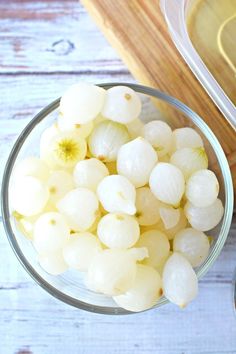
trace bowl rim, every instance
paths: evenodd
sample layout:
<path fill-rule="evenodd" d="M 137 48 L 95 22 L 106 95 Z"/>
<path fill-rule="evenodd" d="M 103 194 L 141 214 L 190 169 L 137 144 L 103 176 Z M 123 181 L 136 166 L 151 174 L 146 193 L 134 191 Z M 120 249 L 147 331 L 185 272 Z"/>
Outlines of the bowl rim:
<path fill-rule="evenodd" d="M 93 305 L 76 299 L 69 295 L 65 294 L 49 283 L 35 271 L 24 255 L 19 246 L 11 226 L 11 217 L 9 207 L 8 193 L 10 176 L 16 160 L 21 148 L 29 135 L 36 126 L 48 115 L 58 108 L 60 101 L 59 97 L 37 113 L 21 132 L 14 145 L 10 153 L 6 163 L 3 175 L 1 193 L 1 204 L 3 223 L 8 240 L 17 258 L 28 273 L 34 280 L 38 284 L 50 294 L 63 302 L 80 309 L 101 314 L 119 315 L 135 313 L 116 307 L 109 307 Z M 122 82 L 106 83 L 96 85 L 108 89 L 114 86 L 127 86 L 139 93 L 148 95 L 164 101 L 174 107 L 188 117 L 201 131 L 208 139 L 215 153 L 221 169 L 225 191 L 225 209 L 221 227 L 218 238 L 212 249 L 210 256 L 201 266 L 196 269 L 198 280 L 206 273 L 213 264 L 220 253 L 227 238 L 231 223 L 233 211 L 233 201 L 234 197 L 232 179 L 228 162 L 221 146 L 217 138 L 200 116 L 182 102 L 171 96 L 156 89 L 142 85 Z M 163 297 L 158 302 L 152 309 L 168 303 L 169 301 Z"/>

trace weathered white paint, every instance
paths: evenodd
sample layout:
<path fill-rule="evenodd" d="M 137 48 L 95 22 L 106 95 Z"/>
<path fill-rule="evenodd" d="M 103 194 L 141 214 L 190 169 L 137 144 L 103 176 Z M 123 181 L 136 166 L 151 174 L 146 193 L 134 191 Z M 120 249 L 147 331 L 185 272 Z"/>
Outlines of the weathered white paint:
<path fill-rule="evenodd" d="M 52 354 L 133 354 L 236 354 L 236 319 L 233 309 L 231 287 L 232 274 L 236 263 L 236 218 L 229 237 L 221 255 L 206 276 L 201 280 L 199 296 L 187 309 L 181 310 L 171 304 L 142 314 L 120 317 L 103 316 L 87 313 L 63 304 L 49 295 L 37 285 L 33 281 L 18 262 L 9 245 L 1 225 L 0 234 L 0 353 L 9 354 L 17 353 Z M 36 112 L 61 94 L 65 87 L 79 79 L 94 82 L 123 81 L 134 81 L 111 47 L 107 43 L 81 6 L 77 1 L 52 1 L 15 0 L 10 2 L 0 1 L 0 93 L 1 100 L 0 121 L 0 162 L 2 166 L 17 135 Z M 66 43 L 59 44 L 55 51 L 51 51 L 54 42 L 61 40 L 70 40 L 76 47 L 65 55 Z"/>
<path fill-rule="evenodd" d="M 54 1 L 13 0 L 8 2 L 0 1 L 0 26 L 1 30 L 0 35 L 0 72 L 4 73 L 15 72 L 20 73 L 31 72 L 48 73 L 57 71 L 60 72 L 84 72 L 89 74 L 91 71 L 104 72 L 126 71 L 124 66 L 116 54 L 113 48 L 108 45 L 106 40 L 100 33 L 83 8 L 76 0 Z"/>

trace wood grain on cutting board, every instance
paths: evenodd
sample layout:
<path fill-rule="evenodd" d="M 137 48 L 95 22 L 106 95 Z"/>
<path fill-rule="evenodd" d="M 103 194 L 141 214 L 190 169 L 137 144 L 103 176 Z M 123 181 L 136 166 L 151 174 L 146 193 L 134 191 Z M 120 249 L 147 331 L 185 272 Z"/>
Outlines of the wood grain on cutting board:
<path fill-rule="evenodd" d="M 177 98 L 186 104 L 200 115 L 215 133 L 221 144 L 227 156 L 231 169 L 234 181 L 236 187 L 236 133 L 223 116 L 202 87 L 180 55 L 172 41 L 168 32 L 167 26 L 160 9 L 158 0 L 82 0 L 82 3 L 91 15 L 112 45 L 113 45 L 134 76 L 140 83 L 157 88 L 168 93 Z"/>

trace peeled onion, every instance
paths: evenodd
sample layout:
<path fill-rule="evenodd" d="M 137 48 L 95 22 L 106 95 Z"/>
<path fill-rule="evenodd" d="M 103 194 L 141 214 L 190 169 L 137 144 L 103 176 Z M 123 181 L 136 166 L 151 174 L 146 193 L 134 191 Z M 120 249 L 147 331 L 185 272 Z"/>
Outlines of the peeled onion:
<path fill-rule="evenodd" d="M 187 202 L 184 209 L 187 218 L 192 227 L 198 230 L 203 231 L 207 231 L 213 229 L 220 221 L 224 213 L 224 208 L 220 199 L 216 199 L 216 200 L 213 204 L 209 206 L 204 208 L 202 207 L 198 207 L 194 206 L 191 202 Z"/>
<path fill-rule="evenodd" d="M 63 170 L 56 170 L 51 173 L 49 178 L 47 182 L 47 186 L 49 191 L 50 197 L 50 202 L 55 204 L 58 200 L 62 198 L 67 193 L 74 188 L 74 183 L 71 174 Z"/>
<path fill-rule="evenodd" d="M 48 200 L 49 196 L 49 192 L 47 187 L 38 179 L 34 177 L 30 176 L 26 176 L 19 178 L 15 178 L 12 182 L 10 190 L 10 198 L 11 204 L 13 209 L 19 213 L 25 216 L 32 216 L 38 214 L 42 211 L 46 204 Z"/>
<path fill-rule="evenodd" d="M 52 275 L 58 275 L 63 273 L 68 269 L 68 265 L 65 262 L 61 251 L 56 251 L 58 252 L 53 252 L 51 253 L 39 255 L 39 257 L 38 259 L 41 266 L 46 272 Z"/>
<path fill-rule="evenodd" d="M 162 283 L 161 278 L 157 271 L 153 268 L 145 265 L 138 264 L 137 267 L 136 277 L 132 286 L 128 291 L 123 294 L 119 295 L 113 297 L 114 301 L 121 307 L 129 311 L 137 312 L 146 310 L 150 308 L 156 304 L 158 300 L 162 295 Z"/>
<path fill-rule="evenodd" d="M 168 124 L 160 120 L 154 120 L 144 125 L 144 137 L 155 149 L 160 157 L 161 157 L 167 154 L 170 150 L 171 149 L 173 136 L 172 135 L 172 131 Z"/>
<path fill-rule="evenodd" d="M 85 138 L 89 136 L 93 129 L 93 122 L 91 121 L 85 124 L 75 124 L 66 118 L 62 115 L 60 115 L 57 120 L 58 128 L 61 132 L 66 132 L 68 131 L 76 133 L 79 136 Z"/>
<path fill-rule="evenodd" d="M 35 177 L 39 179 L 39 180 L 43 182 L 47 180 L 49 176 L 49 171 L 48 167 L 45 162 L 41 160 L 37 157 L 27 157 L 19 162 L 14 170 L 13 177 L 17 179 L 22 177 L 29 176 Z"/>
<path fill-rule="evenodd" d="M 163 205 L 159 207 L 159 211 L 160 217 L 163 223 L 166 230 L 171 229 L 177 225 L 180 219 L 180 210 L 167 205 Z"/>
<path fill-rule="evenodd" d="M 173 151 L 184 148 L 194 148 L 203 147 L 203 141 L 200 135 L 193 128 L 187 127 L 182 127 L 184 128 L 179 128 L 174 130 L 173 133 L 173 144 L 172 149 Z"/>
<path fill-rule="evenodd" d="M 129 123 L 136 119 L 139 115 L 141 111 L 141 101 L 140 99 L 134 90 L 128 87 L 124 86 L 115 86 L 107 90 L 107 93 L 104 105 L 102 111 L 102 115 L 108 119 L 117 122 L 125 124 Z"/>
<path fill-rule="evenodd" d="M 64 132 L 58 134 L 52 139 L 47 147 L 44 151 L 42 157 L 51 167 L 58 166 L 65 168 L 72 167 L 79 161 L 84 159 L 86 155 L 87 151 L 87 145 L 85 139 L 80 137 L 74 132 Z"/>
<path fill-rule="evenodd" d="M 186 228 L 175 235 L 173 246 L 173 250 L 182 254 L 191 264 L 194 267 L 200 266 L 204 262 L 208 255 L 210 246 L 208 238 L 203 232 L 196 230 L 192 228 Z"/>
<path fill-rule="evenodd" d="M 75 124 L 83 124 L 87 123 L 96 118 L 97 115 L 101 112 L 104 102 L 106 95 L 106 90 L 100 87 L 87 83 L 78 83 L 68 88 L 66 92 L 62 96 L 60 102 L 60 111 L 65 119 Z"/>
<path fill-rule="evenodd" d="M 196 297 L 198 292 L 198 282 L 197 277 L 189 262 L 181 255 L 178 253 L 174 252 L 169 258 L 166 263 L 164 268 L 162 277 L 163 281 L 163 288 L 165 297 L 170 301 L 176 304 L 182 308 L 184 307 Z"/>
<path fill-rule="evenodd" d="M 98 159 L 105 162 L 114 161 L 116 160 L 118 151 L 122 145 L 129 141 L 129 135 L 126 127 L 119 123 L 106 120 L 98 124 L 94 129 L 92 133 L 89 138 L 89 149 L 92 155 Z"/>
<path fill-rule="evenodd" d="M 169 254 L 170 248 L 170 246 L 169 241 L 167 237 L 164 233 L 157 230 L 151 230 L 143 233 L 141 235 L 137 243 L 136 242 L 136 247 L 146 247 L 148 250 L 149 257 L 144 260 L 143 263 L 150 266 L 157 267 L 161 266 L 166 260 Z"/>
<path fill-rule="evenodd" d="M 75 233 L 71 235 L 69 240 L 63 249 L 63 254 L 65 261 L 71 269 L 77 269 L 81 271 L 86 271 L 93 260 L 93 259 L 98 253 L 102 251 L 101 245 L 98 239 L 92 234 L 88 232 L 81 233 Z"/>
<path fill-rule="evenodd" d="M 202 169 L 206 169 L 208 166 L 208 160 L 207 155 L 203 147 L 200 147 L 196 148 L 185 148 L 177 150 L 170 158 L 170 162 L 176 166 L 181 170 L 184 175 L 185 179 L 189 178 L 193 173 L 197 171 Z"/>
<path fill-rule="evenodd" d="M 216 201 L 219 191 L 219 184 L 217 179 L 215 175 L 212 171 L 204 169 L 205 170 L 200 170 L 196 172 L 191 176 L 187 182 L 186 187 L 186 196 L 191 203 L 197 207 L 207 207 L 211 205 Z"/>
<path fill-rule="evenodd" d="M 107 167 L 102 162 L 97 159 L 93 158 L 89 159 L 88 159 L 81 161 L 80 161 L 76 164 L 73 175 L 74 177 L 75 182 L 78 187 L 83 187 L 96 191 L 98 185 L 103 178 L 109 175 L 109 173 Z"/>
<path fill-rule="evenodd" d="M 108 214 L 102 217 L 98 225 L 97 232 L 99 238 L 103 244 L 110 248 L 129 248 L 133 246 L 137 241 L 139 237 L 140 233 L 139 225 L 135 218 L 135 217 L 128 215 L 116 213 Z"/>
<path fill-rule="evenodd" d="M 162 220 L 161 220 L 155 225 L 153 227 L 165 233 L 167 236 L 169 240 L 173 239 L 177 232 L 178 232 L 186 227 L 187 223 L 187 219 L 185 215 L 184 211 L 182 208 L 178 208 L 179 213 L 180 215 L 178 223 L 173 227 L 167 229 L 165 225 Z M 166 222 L 166 225 L 169 226 L 169 223 Z"/>
<path fill-rule="evenodd" d="M 96 219 L 98 211 L 99 205 L 98 200 L 94 192 L 85 188 L 78 188 L 72 190 L 65 195 L 57 204 L 58 209 L 66 218 L 71 229 L 75 231 L 85 231 L 89 229 L 92 225 Z"/>
<path fill-rule="evenodd" d="M 128 179 L 122 176 L 116 175 L 106 176 L 98 185 L 97 192 L 98 198 L 105 210 L 112 213 L 125 213 L 130 215 L 134 215 L 136 211 L 135 203 L 136 193 L 134 186 L 130 183 Z"/>
<path fill-rule="evenodd" d="M 130 180 L 136 188 L 141 187 L 148 183 L 149 177 L 151 172 L 157 161 L 157 157 L 156 153 L 151 144 L 141 137 L 134 140 L 123 145 L 120 149 L 118 153 L 117 160 L 117 170 L 119 174 L 124 176 Z"/>
<path fill-rule="evenodd" d="M 138 221 L 140 225 L 152 225 L 158 222 L 160 218 L 159 211 L 160 203 L 156 198 L 148 187 L 141 187 L 136 190 L 136 210 L 137 208 L 136 216 Z"/>
<path fill-rule="evenodd" d="M 49 212 L 41 215 L 37 220 L 34 226 L 33 242 L 35 247 L 37 251 L 41 254 L 51 253 L 56 251 L 62 249 L 69 239 L 70 230 L 68 224 L 67 226 L 66 219 L 59 213 L 53 212 Z"/>
<path fill-rule="evenodd" d="M 169 163 L 160 162 L 154 168 L 151 173 L 149 182 L 150 188 L 153 193 L 156 197 L 156 198 L 165 203 L 173 205 L 178 205 L 184 193 L 185 185 L 184 177 L 181 171 L 175 166 Z"/>
<path fill-rule="evenodd" d="M 136 261 L 141 260 L 147 256 L 147 251 L 144 249 L 133 249 L 129 250 L 113 249 L 107 249 L 96 255 L 90 265 L 88 270 L 86 283 L 89 288 L 94 291 L 103 293 L 107 295 L 118 295 L 123 293 L 127 291 L 134 284 L 137 268 Z"/>

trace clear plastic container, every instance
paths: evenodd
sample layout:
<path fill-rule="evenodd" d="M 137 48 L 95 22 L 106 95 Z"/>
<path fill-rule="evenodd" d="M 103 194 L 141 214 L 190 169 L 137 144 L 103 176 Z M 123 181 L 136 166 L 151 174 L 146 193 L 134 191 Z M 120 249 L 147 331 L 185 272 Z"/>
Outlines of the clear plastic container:
<path fill-rule="evenodd" d="M 188 17 L 192 9 L 200 0 L 160 0 L 160 5 L 168 26 L 172 38 L 177 48 L 191 69 L 210 96 L 232 126 L 236 129 L 236 107 L 225 92 L 223 88 L 212 74 L 193 45 L 188 32 L 187 23 Z M 232 70 L 232 76 L 236 77 Z M 236 78 L 235 80 L 235 91 L 236 89 Z M 205 34 L 209 36 L 209 33 Z"/>

